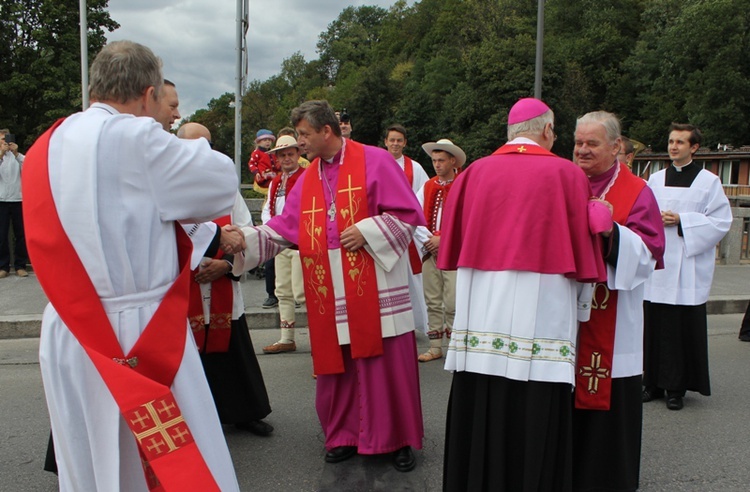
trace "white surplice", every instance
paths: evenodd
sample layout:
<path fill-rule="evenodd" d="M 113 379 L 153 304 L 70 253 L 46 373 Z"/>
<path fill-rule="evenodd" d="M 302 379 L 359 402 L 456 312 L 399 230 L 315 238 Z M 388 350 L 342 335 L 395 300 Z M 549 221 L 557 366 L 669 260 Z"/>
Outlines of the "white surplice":
<path fill-rule="evenodd" d="M 618 378 L 636 376 L 643 373 L 643 306 L 645 284 L 654 272 L 656 262 L 647 246 L 637 234 L 624 226 L 616 225 L 619 230 L 619 245 L 616 268 L 607 263 L 607 286 L 610 291 L 616 290 L 618 295 L 615 325 L 615 339 L 613 355 L 612 378 Z"/>
<path fill-rule="evenodd" d="M 201 222 L 229 213 L 236 194 L 237 180 L 232 160 L 212 151 L 204 140 L 184 141 L 164 131 L 153 119 L 120 114 L 112 107 L 97 102 L 90 109 L 67 118 L 52 136 L 49 149 L 50 179 L 54 200 L 63 226 L 98 293 L 123 351 L 127 353 L 134 345 L 177 275 L 177 249 L 173 220 Z M 43 320 L 40 345 L 40 364 L 53 431 L 60 489 L 64 491 L 147 490 L 136 442 L 114 400 L 88 356 L 51 305 L 46 306 Z M 203 369 L 186 318 L 184 355 L 171 389 L 210 470 L 222 491 L 238 489 L 235 473 Z"/>
<path fill-rule="evenodd" d="M 650 177 L 648 185 L 652 190 L 662 211 L 671 210 L 679 214 L 683 236 L 678 236 L 678 227 L 665 227 L 666 244 L 664 256 L 665 266 L 663 270 L 656 271 L 646 285 L 645 299 L 652 302 L 675 305 L 700 305 L 707 302 L 712 282 L 715 264 L 715 248 L 728 231 L 733 220 L 730 206 L 719 179 L 716 175 L 704 169 L 699 172 L 690 187 L 665 187 L 666 170 L 659 171 Z"/>
<path fill-rule="evenodd" d="M 456 313 L 445 365 L 445 370 L 470 372 L 524 381 L 554 382 L 574 384 L 575 372 L 575 345 L 579 321 L 588 321 L 590 312 L 593 284 L 576 282 L 563 276 L 519 271 L 485 271 L 460 267 L 457 272 L 456 291 Z"/>

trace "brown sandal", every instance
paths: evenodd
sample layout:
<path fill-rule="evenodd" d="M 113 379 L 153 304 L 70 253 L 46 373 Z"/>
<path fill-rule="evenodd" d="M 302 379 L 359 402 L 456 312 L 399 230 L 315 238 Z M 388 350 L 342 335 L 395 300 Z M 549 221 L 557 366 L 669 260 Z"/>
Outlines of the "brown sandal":
<path fill-rule="evenodd" d="M 418 361 L 421 362 L 429 362 L 435 360 L 443 358 L 442 351 L 438 354 L 435 354 L 428 350 L 427 352 L 418 356 Z"/>

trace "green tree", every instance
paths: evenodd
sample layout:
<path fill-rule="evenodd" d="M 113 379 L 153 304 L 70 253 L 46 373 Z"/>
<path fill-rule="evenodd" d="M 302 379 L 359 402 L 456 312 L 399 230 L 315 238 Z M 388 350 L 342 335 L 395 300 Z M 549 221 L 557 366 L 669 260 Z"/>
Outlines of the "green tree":
<path fill-rule="evenodd" d="M 28 146 L 45 129 L 58 118 L 68 115 L 81 108 L 81 95 L 79 16 L 79 2 L 75 0 L 4 0 L 0 9 L 0 42 L 3 48 L 0 64 L 0 93 L 4 95 L 0 102 L 0 125 L 9 127 L 15 132 L 21 146 Z M 120 26 L 111 19 L 107 10 L 108 0 L 88 0 L 88 50 L 92 59 L 106 43 L 105 30 L 112 31 Z"/>

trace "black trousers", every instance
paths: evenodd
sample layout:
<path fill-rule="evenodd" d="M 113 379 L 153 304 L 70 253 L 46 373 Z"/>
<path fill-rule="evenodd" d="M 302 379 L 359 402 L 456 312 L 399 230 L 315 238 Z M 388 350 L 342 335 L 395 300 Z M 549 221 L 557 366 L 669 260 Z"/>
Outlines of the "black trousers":
<path fill-rule="evenodd" d="M 0 202 L 0 270 L 10 271 L 10 253 L 9 232 L 11 225 L 13 228 L 13 233 L 15 237 L 14 258 L 14 265 L 16 270 L 21 269 L 25 269 L 28 262 L 28 254 L 26 250 L 22 211 L 22 202 Z"/>

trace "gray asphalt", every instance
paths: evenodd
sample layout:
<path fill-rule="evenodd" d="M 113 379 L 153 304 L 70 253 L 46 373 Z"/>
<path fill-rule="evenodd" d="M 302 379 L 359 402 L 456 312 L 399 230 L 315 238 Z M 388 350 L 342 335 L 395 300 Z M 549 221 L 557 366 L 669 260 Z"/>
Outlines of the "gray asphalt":
<path fill-rule="evenodd" d="M 0 339 L 31 337 L 38 337 L 42 315 L 47 300 L 39 284 L 33 270 L 27 278 L 19 278 L 12 273 L 9 277 L 0 280 Z M 717 266 L 708 306 L 708 314 L 725 314 L 744 313 L 750 299 L 750 265 Z M 266 297 L 264 280 L 248 273 L 241 283 L 243 291 L 249 325 L 251 330 L 276 329 L 279 321 L 277 309 L 262 309 L 261 306 Z M 306 326 L 306 313 L 304 306 L 298 310 L 297 326 Z"/>
<path fill-rule="evenodd" d="M 441 489 L 444 419 L 451 376 L 443 370 L 441 362 L 420 364 L 420 372 L 425 429 L 424 449 L 417 452 L 417 469 L 404 475 L 393 470 L 388 457 L 357 457 L 339 464 L 324 464 L 323 436 L 314 409 L 314 382 L 306 329 L 299 329 L 298 351 L 292 354 L 262 355 L 259 348 L 275 341 L 278 335 L 274 329 L 254 329 L 251 333 L 271 399 L 273 413 L 266 419 L 277 428 L 271 437 L 262 438 L 226 427 L 225 432 L 242 490 L 253 491 L 387 491 L 401 490 L 432 491 Z M 709 315 L 709 339 L 713 396 L 705 397 L 691 393 L 685 398 L 685 407 L 681 412 L 668 411 L 661 400 L 644 405 L 643 443 L 640 491 L 750 491 L 750 428 L 746 415 L 750 406 L 750 344 L 737 341 L 737 331 L 750 294 L 750 266 L 735 267 L 718 267 L 712 295 L 712 310 L 727 309 L 735 314 Z M 0 491 L 56 491 L 55 476 L 42 471 L 49 426 L 37 357 L 38 338 L 28 335 L 24 338 L 5 336 L 0 345 Z M 14 316 L 39 316 L 45 303 L 35 279 L 8 278 L 0 281 L 0 327 Z M 262 281 L 249 279 L 243 284 L 249 313 L 271 311 L 257 308 L 265 297 Z M 418 342 L 420 349 L 426 349 L 429 341 L 420 334 Z"/>

